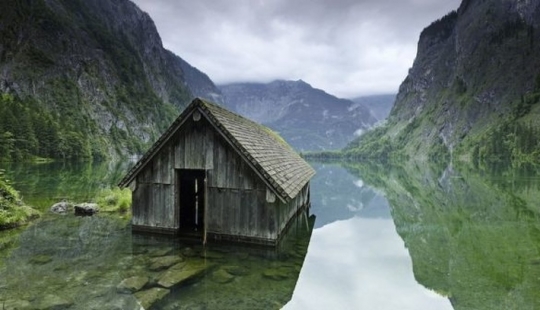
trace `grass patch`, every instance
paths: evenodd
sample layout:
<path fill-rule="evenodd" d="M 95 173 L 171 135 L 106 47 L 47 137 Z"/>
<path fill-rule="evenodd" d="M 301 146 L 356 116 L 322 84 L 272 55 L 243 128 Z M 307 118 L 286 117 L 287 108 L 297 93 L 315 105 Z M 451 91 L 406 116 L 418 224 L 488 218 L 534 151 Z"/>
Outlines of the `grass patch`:
<path fill-rule="evenodd" d="M 127 188 L 121 189 L 117 187 L 113 187 L 115 188 L 105 189 L 100 191 L 97 196 L 95 200 L 100 208 L 100 212 L 106 212 L 126 214 L 130 212 L 131 209 L 132 199 L 131 191 Z"/>

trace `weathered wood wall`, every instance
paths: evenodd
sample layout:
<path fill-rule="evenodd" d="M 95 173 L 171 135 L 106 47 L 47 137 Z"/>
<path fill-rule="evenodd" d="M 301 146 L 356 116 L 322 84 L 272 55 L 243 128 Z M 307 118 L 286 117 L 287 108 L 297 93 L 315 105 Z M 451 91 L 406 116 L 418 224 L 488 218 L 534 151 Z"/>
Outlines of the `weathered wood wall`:
<path fill-rule="evenodd" d="M 159 152 L 143 169 L 136 179 L 136 187 L 133 193 L 133 224 L 138 227 L 157 228 L 172 231 L 178 230 L 180 209 L 179 202 L 181 193 L 179 189 L 177 171 L 181 169 L 203 169 L 207 171 L 207 203 L 206 226 L 209 234 L 228 236 L 230 240 L 236 236 L 261 240 L 273 240 L 278 238 L 280 233 L 297 210 L 306 203 L 309 189 L 309 183 L 297 197 L 288 203 L 283 203 L 277 197 L 274 202 L 267 202 L 267 188 L 265 183 L 250 167 L 247 163 L 203 116 L 198 122 L 189 117 L 182 127 Z"/>
<path fill-rule="evenodd" d="M 277 205 L 275 207 L 277 215 L 277 224 L 278 222 L 277 231 L 279 232 L 283 232 L 290 220 L 303 208 L 310 203 L 309 198 L 309 192 L 310 188 L 308 182 L 295 198 L 288 202 L 289 203 L 284 203 L 278 200 L 275 204 Z"/>

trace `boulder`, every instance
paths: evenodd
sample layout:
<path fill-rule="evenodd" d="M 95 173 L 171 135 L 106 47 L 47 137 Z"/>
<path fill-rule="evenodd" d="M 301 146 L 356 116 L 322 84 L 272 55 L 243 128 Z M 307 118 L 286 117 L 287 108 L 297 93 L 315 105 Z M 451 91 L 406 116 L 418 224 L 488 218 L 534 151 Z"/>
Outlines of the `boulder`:
<path fill-rule="evenodd" d="M 75 215 L 89 216 L 93 215 L 98 212 L 99 212 L 99 208 L 97 204 L 93 203 L 81 203 L 83 204 L 78 204 L 74 206 L 75 211 Z"/>
<path fill-rule="evenodd" d="M 140 291 L 134 294 L 134 295 L 137 299 L 139 303 L 144 309 L 148 309 L 149 308 L 157 302 L 164 298 L 169 292 L 169 290 L 168 289 L 160 288 L 153 288 L 144 291 Z"/>
<path fill-rule="evenodd" d="M 148 277 L 140 276 L 135 276 L 123 280 L 117 287 L 117 291 L 120 293 L 132 293 L 136 292 L 140 290 L 147 284 L 149 280 Z"/>
<path fill-rule="evenodd" d="M 50 211 L 54 213 L 60 214 L 64 214 L 68 212 L 73 206 L 72 204 L 65 201 L 64 201 L 53 204 L 50 208 Z"/>

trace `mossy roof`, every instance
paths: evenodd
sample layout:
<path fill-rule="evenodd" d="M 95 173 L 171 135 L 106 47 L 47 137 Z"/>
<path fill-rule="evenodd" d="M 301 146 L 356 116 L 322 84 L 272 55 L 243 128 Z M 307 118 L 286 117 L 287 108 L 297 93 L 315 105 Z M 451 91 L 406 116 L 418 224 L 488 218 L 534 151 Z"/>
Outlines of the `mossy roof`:
<path fill-rule="evenodd" d="M 135 178 L 138 173 L 160 150 L 195 110 L 199 110 L 208 120 L 226 139 L 233 147 L 263 179 L 280 198 L 287 201 L 295 197 L 315 173 L 312 167 L 308 164 L 276 133 L 261 125 L 208 101 L 197 98 L 190 104 L 130 171 L 118 185 L 122 187 L 127 186 Z"/>

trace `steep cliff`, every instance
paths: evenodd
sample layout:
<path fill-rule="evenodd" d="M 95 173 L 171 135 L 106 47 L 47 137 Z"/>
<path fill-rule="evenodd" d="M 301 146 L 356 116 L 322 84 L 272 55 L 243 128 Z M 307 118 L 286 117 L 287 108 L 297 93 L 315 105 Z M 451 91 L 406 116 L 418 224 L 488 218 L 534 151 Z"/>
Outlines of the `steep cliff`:
<path fill-rule="evenodd" d="M 279 80 L 267 84 L 251 83 L 240 83 L 220 86 L 226 101 L 225 105 L 242 115 L 264 124 L 280 133 L 297 151 L 306 151 L 336 149 L 342 148 L 356 136 L 367 130 L 377 121 L 364 105 L 344 99 L 340 99 L 310 85 L 303 81 L 287 81 Z"/>
<path fill-rule="evenodd" d="M 420 35 L 417 55 L 412 68 L 401 86 L 389 118 L 388 125 L 368 134 L 351 144 L 347 149 L 350 155 L 359 156 L 402 154 L 417 157 L 457 156 L 471 159 L 530 159 L 538 149 L 538 136 L 540 124 L 538 120 L 540 91 L 540 2 L 525 0 L 520 1 L 500 0 L 465 0 L 457 11 L 452 12 L 429 26 Z"/>
<path fill-rule="evenodd" d="M 152 19 L 129 0 L 7 0 L 0 4 L 0 89 L 1 96 L 0 113 L 0 159 L 18 159 L 33 155 L 45 157 L 80 158 L 113 156 L 140 153 L 153 141 L 195 94 L 206 97 L 220 93 L 206 76 L 163 47 Z M 198 80 L 198 85 L 189 83 Z"/>

